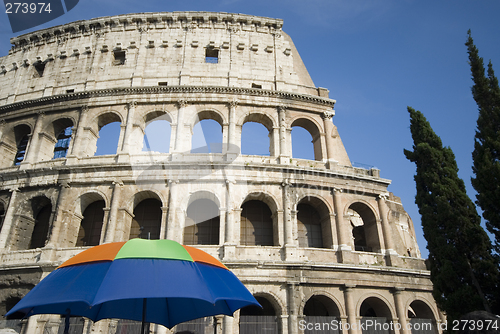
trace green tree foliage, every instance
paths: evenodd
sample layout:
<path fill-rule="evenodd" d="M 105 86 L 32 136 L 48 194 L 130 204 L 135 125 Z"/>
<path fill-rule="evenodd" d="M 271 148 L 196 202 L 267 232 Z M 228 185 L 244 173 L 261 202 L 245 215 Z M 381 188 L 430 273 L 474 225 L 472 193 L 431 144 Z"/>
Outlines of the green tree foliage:
<path fill-rule="evenodd" d="M 410 128 L 414 143 L 413 151 L 405 150 L 404 155 L 417 165 L 415 179 L 417 192 L 415 201 L 419 208 L 424 235 L 428 243 L 430 271 L 434 288 L 433 295 L 439 307 L 446 312 L 449 320 L 458 319 L 463 314 L 477 310 L 490 310 L 495 301 L 495 288 L 498 276 L 497 265 L 491 254 L 491 240 L 480 225 L 480 218 L 473 203 L 466 193 L 464 182 L 458 176 L 458 169 L 454 155 L 450 147 L 443 147 L 441 140 L 435 133 L 422 113 L 408 107 L 411 121 Z"/>
<path fill-rule="evenodd" d="M 486 221 L 486 226 L 489 232 L 495 236 L 494 248 L 497 256 L 500 256 L 500 90 L 498 81 L 494 74 L 491 60 L 489 63 L 486 77 L 482 58 L 478 55 L 478 50 L 474 44 L 469 30 L 466 44 L 468 48 L 469 60 L 473 82 L 472 93 L 479 109 L 473 155 L 473 171 L 476 176 L 470 180 L 477 193 L 476 197 L 478 206 L 483 210 L 483 216 Z"/>

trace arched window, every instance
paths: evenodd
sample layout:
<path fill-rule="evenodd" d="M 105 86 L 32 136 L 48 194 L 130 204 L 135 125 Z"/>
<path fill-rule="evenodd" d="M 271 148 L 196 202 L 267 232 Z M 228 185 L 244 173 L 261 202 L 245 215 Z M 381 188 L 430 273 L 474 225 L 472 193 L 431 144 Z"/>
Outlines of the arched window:
<path fill-rule="evenodd" d="M 99 130 L 99 137 L 97 141 L 97 149 L 95 153 L 95 156 L 116 154 L 117 150 L 118 144 L 121 128 L 121 122 L 115 121 L 102 126 Z"/>
<path fill-rule="evenodd" d="M 384 334 L 390 334 L 395 333 L 388 324 L 393 321 L 391 313 L 386 303 L 378 298 L 374 297 L 370 297 L 362 302 L 360 309 L 361 323 L 364 328 L 362 331 L 363 334 L 373 334 L 373 328 L 366 324 L 379 324 L 380 330 L 377 330 L 377 333 Z"/>
<path fill-rule="evenodd" d="M 29 136 L 30 135 L 26 134 L 18 141 L 17 146 L 17 151 L 15 156 L 14 165 L 18 165 L 24 160 L 26 153 L 27 146 L 29 141 Z"/>
<path fill-rule="evenodd" d="M 50 218 L 52 210 L 52 206 L 53 205 L 49 204 L 42 207 L 35 216 L 34 226 L 29 247 L 29 249 L 42 248 L 44 247 L 48 238 L 49 226 Z"/>
<path fill-rule="evenodd" d="M 162 212 L 161 208 L 162 204 L 158 199 L 150 198 L 142 201 L 135 207 L 134 212 L 134 219 L 133 217 L 130 233 L 130 239 L 134 238 L 138 238 L 155 240 L 160 238 L 160 233 Z"/>
<path fill-rule="evenodd" d="M 200 244 L 215 245 L 219 244 L 220 218 L 218 205 L 209 199 L 199 199 L 194 201 L 188 206 L 184 234 L 184 243 L 193 245 Z"/>
<path fill-rule="evenodd" d="M 193 127 L 193 131 L 191 147 L 191 153 L 222 153 L 222 128 L 220 124 L 216 121 L 211 119 L 204 119 L 199 122 Z"/>
<path fill-rule="evenodd" d="M 147 125 L 145 130 L 143 147 L 142 151 L 148 151 L 162 153 L 167 153 L 169 152 L 171 133 L 171 124 L 166 120 L 156 120 L 151 122 Z"/>
<path fill-rule="evenodd" d="M 246 202 L 242 205 L 241 218 L 241 245 L 250 245 L 273 246 L 274 244 L 272 212 L 264 202 L 257 200 L 251 200 Z"/>
<path fill-rule="evenodd" d="M 352 230 L 352 237 L 355 251 L 374 252 L 380 252 L 380 240 L 378 232 L 376 217 L 368 206 L 362 203 L 354 203 L 349 208 L 347 212 Z"/>
<path fill-rule="evenodd" d="M 270 147 L 269 132 L 267 128 L 262 124 L 255 122 L 247 122 L 242 125 L 241 144 L 241 153 L 247 155 L 253 155 L 270 156 Z"/>
<path fill-rule="evenodd" d="M 305 129 L 299 126 L 294 126 L 291 133 L 292 139 L 292 157 L 301 159 L 314 160 L 314 146 L 312 142 L 312 137 L 310 133 Z"/>
<path fill-rule="evenodd" d="M 310 120 L 305 118 L 298 118 L 291 124 L 292 132 L 291 130 L 292 144 L 292 156 L 295 158 L 313 160 L 322 161 L 324 157 L 323 158 L 321 143 L 321 134 L 317 124 Z"/>
<path fill-rule="evenodd" d="M 305 304 L 303 313 L 306 323 L 317 323 L 321 324 L 325 323 L 332 324 L 339 320 L 340 316 L 339 310 L 336 304 L 329 298 L 325 296 L 312 296 Z M 326 329 L 319 332 L 325 333 L 332 334 L 338 334 L 339 330 L 334 328 L 331 326 Z M 303 334 L 311 334 L 318 332 L 315 330 L 309 330 L 306 328 Z"/>
<path fill-rule="evenodd" d="M 239 333 L 242 334 L 269 333 L 278 333 L 277 312 L 269 300 L 264 297 L 256 296 L 256 299 L 262 307 L 262 308 L 255 306 L 248 306 L 241 309 L 240 312 Z"/>
<path fill-rule="evenodd" d="M 412 326 L 411 334 L 437 334 L 436 323 L 434 315 L 430 307 L 424 302 L 419 300 L 414 300 L 410 305 L 408 311 L 408 317 Z"/>
<path fill-rule="evenodd" d="M 320 216 L 318 212 L 315 208 L 308 204 L 303 203 L 299 203 L 297 207 L 298 239 L 300 247 L 315 247 L 319 248 L 323 247 L 322 225 Z"/>
<path fill-rule="evenodd" d="M 64 129 L 59 133 L 57 137 L 57 141 L 54 148 L 54 154 L 53 159 L 62 158 L 66 157 L 70 142 L 72 133 L 72 126 L 69 126 Z"/>
<path fill-rule="evenodd" d="M 84 219 L 82 219 L 77 241 L 76 246 L 94 246 L 99 245 L 103 223 L 105 202 L 104 200 L 100 200 L 94 202 L 87 206 L 83 214 Z"/>

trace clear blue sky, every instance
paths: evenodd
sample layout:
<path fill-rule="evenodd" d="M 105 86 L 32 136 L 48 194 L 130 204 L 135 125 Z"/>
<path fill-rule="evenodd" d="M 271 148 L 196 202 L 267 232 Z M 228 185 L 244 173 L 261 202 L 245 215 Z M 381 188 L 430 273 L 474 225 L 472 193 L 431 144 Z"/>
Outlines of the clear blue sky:
<path fill-rule="evenodd" d="M 418 210 L 414 203 L 415 187 L 413 176 L 416 168 L 403 155 L 403 148 L 411 149 L 412 143 L 406 106 L 411 106 L 423 112 L 445 145 L 450 146 L 455 153 L 460 170 L 459 174 L 465 181 L 469 195 L 474 199 L 474 191 L 470 184 L 473 142 L 478 109 L 470 93 L 471 81 L 465 45 L 466 33 L 470 28 L 481 55 L 487 61 L 491 59 L 496 70 L 500 75 L 500 0 L 444 0 L 440 1 L 420 0 L 311 0 L 307 1 L 289 0 L 268 1 L 228 0 L 197 1 L 185 0 L 154 1 L 112 0 L 80 0 L 79 4 L 67 14 L 33 30 L 83 19 L 136 12 L 175 11 L 224 11 L 284 19 L 283 30 L 291 36 L 315 84 L 330 89 L 330 97 L 337 100 L 335 121 L 351 161 L 381 168 L 381 176 L 393 180 L 389 190 L 401 197 L 405 208 L 415 222 L 420 248 L 425 258 L 427 253 L 422 235 Z M 9 39 L 14 36 L 3 11 L 0 15 L 0 55 L 6 55 L 10 46 Z"/>

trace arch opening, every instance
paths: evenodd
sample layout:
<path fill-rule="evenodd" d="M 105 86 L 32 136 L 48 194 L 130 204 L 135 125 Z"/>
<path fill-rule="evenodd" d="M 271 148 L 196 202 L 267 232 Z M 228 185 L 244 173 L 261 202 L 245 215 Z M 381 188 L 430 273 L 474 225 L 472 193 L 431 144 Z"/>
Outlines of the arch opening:
<path fill-rule="evenodd" d="M 164 119 L 155 119 L 148 123 L 145 129 L 143 140 L 143 146 L 142 151 L 145 151 L 161 153 L 169 153 L 170 146 L 171 130 L 171 124 L 168 120 Z"/>
<path fill-rule="evenodd" d="M 223 142 L 222 127 L 218 121 L 211 119 L 201 119 L 193 128 L 192 140 L 191 143 L 191 153 L 222 153 L 223 149 L 222 144 Z"/>
<path fill-rule="evenodd" d="M 121 120 L 117 114 L 111 113 L 107 113 L 99 117 L 97 122 L 98 136 L 96 143 L 95 157 L 96 156 L 116 154 L 118 149 L 118 145 L 121 131 Z"/>
<path fill-rule="evenodd" d="M 271 152 L 270 141 L 270 137 L 271 135 L 268 129 L 261 123 L 256 122 L 252 121 L 248 121 L 242 125 L 241 142 L 241 153 L 245 155 L 251 155 L 270 156 Z"/>
<path fill-rule="evenodd" d="M 266 298 L 262 296 L 255 296 L 256 299 L 262 307 L 262 308 L 255 306 L 248 306 L 241 309 L 240 314 L 239 333 L 242 334 L 267 333 L 279 333 L 278 328 L 278 319 L 276 310 L 270 301 Z"/>
<path fill-rule="evenodd" d="M 184 243 L 190 245 L 218 245 L 219 243 L 220 220 L 219 207 L 215 202 L 207 198 L 201 198 L 195 200 L 190 203 L 187 209 L 187 214 L 185 222 L 184 235 Z"/>
<path fill-rule="evenodd" d="M 154 240 L 160 239 L 160 235 L 162 212 L 162 202 L 155 198 L 149 198 L 143 200 L 135 207 L 133 212 L 134 216 L 132 220 L 129 239 L 138 238 Z"/>
<path fill-rule="evenodd" d="M 321 161 L 323 158 L 322 153 L 320 132 L 315 123 L 307 119 L 301 118 L 294 121 L 291 126 L 292 156 L 294 158 Z"/>
<path fill-rule="evenodd" d="M 41 248 L 45 247 L 48 238 L 50 223 L 50 219 L 52 211 L 52 205 L 49 203 L 37 208 L 36 206 L 41 202 L 46 202 L 42 200 L 32 201 L 33 210 L 34 214 L 34 224 L 30 240 L 29 249 Z"/>
<path fill-rule="evenodd" d="M 365 299 L 361 305 L 360 310 L 361 322 L 364 326 L 362 333 L 365 334 L 381 333 L 382 334 L 393 334 L 394 332 L 391 328 L 390 323 L 393 319 L 389 308 L 384 301 L 376 297 L 370 297 Z M 375 327 L 377 330 L 374 332 Z"/>
<path fill-rule="evenodd" d="M 241 228 L 240 239 L 241 245 L 251 246 L 249 245 L 270 246 L 274 246 L 274 233 L 272 212 L 267 204 L 259 200 L 249 200 L 241 205 L 240 228 Z"/>
<path fill-rule="evenodd" d="M 312 328 L 309 325 L 304 331 L 305 334 L 325 333 L 332 334 L 339 334 L 339 328 L 334 326 L 335 322 L 338 322 L 340 318 L 340 312 L 335 302 L 325 296 L 317 295 L 311 297 L 306 303 L 304 307 L 303 313 L 306 324 L 315 324 Z"/>
<path fill-rule="evenodd" d="M 56 138 L 57 141 L 55 145 L 53 155 L 53 159 L 62 158 L 66 157 L 69 147 L 71 139 L 72 133 L 72 126 L 69 126 L 64 129 L 60 131 Z"/>
<path fill-rule="evenodd" d="M 408 317 L 412 326 L 411 334 L 437 334 L 436 325 L 436 320 L 432 311 L 428 305 L 424 302 L 419 300 L 414 300 L 410 305 L 408 311 Z"/>
<path fill-rule="evenodd" d="M 19 165 L 25 159 L 30 138 L 31 130 L 28 125 L 19 125 L 14 128 L 14 134 L 16 146 L 17 151 L 14 157 L 14 165 Z"/>
<path fill-rule="evenodd" d="M 95 246 L 100 244 L 101 235 L 103 223 L 105 202 L 104 200 L 99 200 L 89 204 L 83 213 L 83 218 L 81 222 L 78 236 L 76 244 L 77 247 L 82 246 Z"/>
<path fill-rule="evenodd" d="M 379 234 L 376 217 L 370 208 L 365 204 L 358 202 L 351 204 L 347 212 L 352 232 L 352 237 L 354 249 L 357 251 L 370 252 L 380 252 L 381 247 Z"/>

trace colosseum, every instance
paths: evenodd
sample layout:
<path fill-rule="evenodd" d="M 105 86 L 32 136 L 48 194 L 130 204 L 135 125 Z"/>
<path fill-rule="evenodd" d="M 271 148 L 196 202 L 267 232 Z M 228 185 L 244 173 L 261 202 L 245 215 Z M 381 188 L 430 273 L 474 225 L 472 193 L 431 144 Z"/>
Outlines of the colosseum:
<path fill-rule="evenodd" d="M 237 275 L 264 308 L 243 308 L 232 316 L 207 317 L 179 325 L 171 330 L 151 324 L 152 333 L 343 333 L 347 334 L 380 333 L 404 334 L 440 333 L 445 320 L 433 300 L 430 275 L 420 254 L 413 225 L 399 198 L 386 190 L 391 181 L 380 177 L 379 170 L 353 167 L 334 124 L 334 103 L 327 89 L 315 86 L 290 37 L 282 30 L 283 20 L 239 14 L 200 12 L 131 14 L 80 21 L 33 32 L 11 39 L 12 47 L 8 55 L 0 58 L 0 302 L 2 315 L 60 263 L 90 246 L 132 238 L 169 239 L 198 247 L 218 258 Z M 104 320 L 94 323 L 82 318 L 72 318 L 72 333 L 134 333 L 134 324 L 121 320 Z M 1 322 L 20 333 L 57 333 L 60 328 L 59 315 L 41 315 L 22 320 Z M 299 127 L 311 134 L 314 160 L 300 159 L 292 155 L 292 130 Z M 194 137 L 202 124 L 208 124 L 220 142 L 196 146 Z M 163 137 L 161 149 L 153 148 L 157 137 L 147 136 L 155 125 Z M 267 151 L 258 156 L 249 149 L 263 141 Z M 99 149 L 111 143 L 113 151 L 103 153 Z M 362 325 L 378 322 L 384 325 L 377 328 Z"/>

